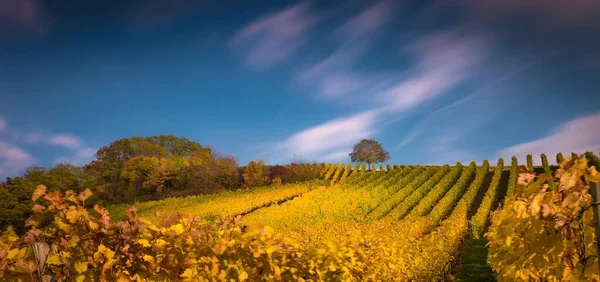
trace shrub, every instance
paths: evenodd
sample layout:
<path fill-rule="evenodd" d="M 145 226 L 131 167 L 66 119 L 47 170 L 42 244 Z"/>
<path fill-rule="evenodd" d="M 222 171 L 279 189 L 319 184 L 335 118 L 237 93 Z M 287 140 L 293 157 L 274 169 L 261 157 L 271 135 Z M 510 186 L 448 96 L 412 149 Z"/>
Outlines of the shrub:
<path fill-rule="evenodd" d="M 246 167 L 243 174 L 244 186 L 249 188 L 252 187 L 266 186 L 270 183 L 269 172 L 268 168 L 262 159 L 256 161 L 251 160 Z"/>

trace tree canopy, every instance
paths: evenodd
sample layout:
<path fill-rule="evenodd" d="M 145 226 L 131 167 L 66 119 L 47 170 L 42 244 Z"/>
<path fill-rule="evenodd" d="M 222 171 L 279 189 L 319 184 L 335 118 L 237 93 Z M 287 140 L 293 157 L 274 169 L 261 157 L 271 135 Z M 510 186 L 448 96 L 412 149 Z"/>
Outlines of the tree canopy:
<path fill-rule="evenodd" d="M 349 154 L 352 162 L 364 162 L 369 164 L 374 163 L 384 162 L 390 159 L 389 154 L 382 146 L 378 141 L 371 139 L 362 139 L 360 142 L 354 145 L 353 152 Z"/>

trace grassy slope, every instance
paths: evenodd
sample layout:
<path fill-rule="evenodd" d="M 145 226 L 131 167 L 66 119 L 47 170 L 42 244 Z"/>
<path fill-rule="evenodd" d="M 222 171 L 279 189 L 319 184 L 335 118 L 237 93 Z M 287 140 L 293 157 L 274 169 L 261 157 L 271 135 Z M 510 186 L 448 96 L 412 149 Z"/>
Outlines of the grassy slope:
<path fill-rule="evenodd" d="M 467 238 L 465 246 L 463 251 L 461 267 L 456 277 L 457 277 L 459 281 L 496 281 L 493 271 L 487 262 L 487 257 L 488 251 L 486 245 L 488 241 L 485 239 L 477 239 Z M 500 185 L 500 190 L 493 209 L 496 209 L 506 194 L 509 176 L 509 170 L 505 169 L 502 174 Z M 480 192 L 484 192 L 489 186 L 493 172 L 490 172 Z M 478 206 L 482 199 L 478 199 L 475 206 Z"/>
<path fill-rule="evenodd" d="M 469 282 L 474 281 L 496 281 L 494 274 L 491 268 L 487 263 L 487 256 L 488 252 L 486 247 L 487 241 L 486 239 L 468 239 L 464 251 L 462 266 L 462 271 L 458 273 L 457 277 L 459 281 L 465 281 Z"/>

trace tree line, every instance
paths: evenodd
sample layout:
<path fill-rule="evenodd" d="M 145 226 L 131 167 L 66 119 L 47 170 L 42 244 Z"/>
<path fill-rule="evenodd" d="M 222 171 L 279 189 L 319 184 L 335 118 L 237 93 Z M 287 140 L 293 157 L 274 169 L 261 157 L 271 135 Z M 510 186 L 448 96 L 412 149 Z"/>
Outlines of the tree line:
<path fill-rule="evenodd" d="M 189 139 L 172 135 L 124 138 L 117 140 L 99 149 L 94 160 L 81 167 L 61 162 L 49 168 L 34 166 L 27 168 L 22 176 L 8 178 L 0 184 L 0 230 L 10 225 L 22 230 L 24 220 L 30 216 L 31 194 L 39 184 L 43 184 L 51 190 L 67 191 L 72 190 L 78 193 L 89 188 L 95 195 L 86 202 L 90 207 L 96 204 L 106 205 L 158 199 L 169 197 L 215 193 L 221 191 L 262 186 L 273 184 L 282 184 L 318 178 L 323 165 L 294 163 L 286 165 L 267 166 L 263 160 L 251 161 L 245 166 L 239 166 L 235 157 L 222 155 Z"/>

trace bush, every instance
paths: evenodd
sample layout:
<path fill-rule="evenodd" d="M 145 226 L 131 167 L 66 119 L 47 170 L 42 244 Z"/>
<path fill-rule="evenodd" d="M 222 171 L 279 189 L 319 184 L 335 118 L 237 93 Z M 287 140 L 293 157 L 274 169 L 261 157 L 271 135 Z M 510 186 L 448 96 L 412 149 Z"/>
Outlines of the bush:
<path fill-rule="evenodd" d="M 228 158 L 221 158 L 216 160 L 216 170 L 217 168 L 216 179 L 217 183 L 218 183 L 225 188 L 230 189 L 240 188 L 240 181 L 237 166 L 237 161 L 232 157 Z"/>
<path fill-rule="evenodd" d="M 255 187 L 266 186 L 271 182 L 269 176 L 269 169 L 261 158 L 257 161 L 251 160 L 245 168 L 243 175 L 244 182 L 244 186 L 248 188 Z"/>

